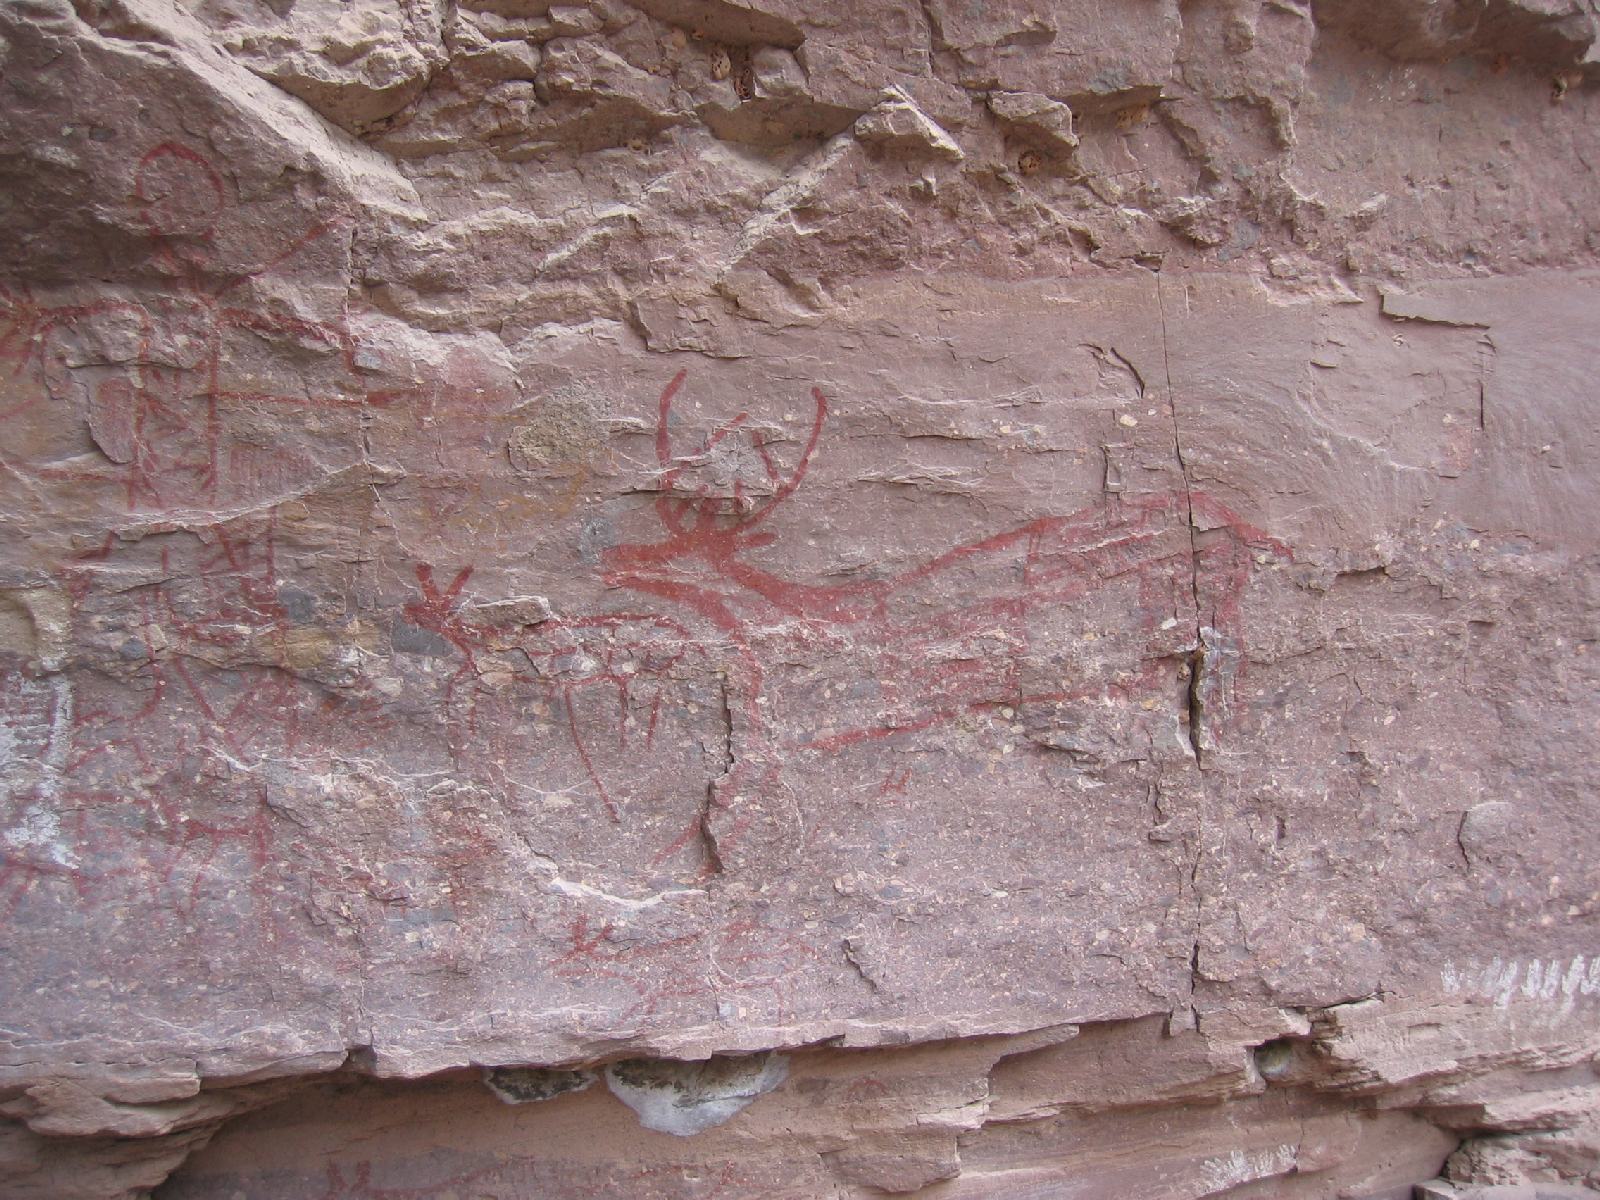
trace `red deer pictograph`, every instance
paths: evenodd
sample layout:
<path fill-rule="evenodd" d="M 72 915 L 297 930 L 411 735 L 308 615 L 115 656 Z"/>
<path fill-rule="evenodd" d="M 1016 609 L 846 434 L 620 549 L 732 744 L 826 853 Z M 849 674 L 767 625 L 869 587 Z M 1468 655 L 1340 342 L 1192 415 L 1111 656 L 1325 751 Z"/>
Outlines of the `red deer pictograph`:
<path fill-rule="evenodd" d="M 742 410 L 687 448 L 673 444 L 673 409 L 688 376 L 680 371 L 660 394 L 655 435 L 659 493 L 652 503 L 661 539 L 612 545 L 601 555 L 601 581 L 666 606 L 671 616 L 641 611 L 545 622 L 531 630 L 546 658 L 555 653 L 555 641 L 587 628 L 636 639 L 645 628 L 676 649 L 657 654 L 662 675 L 690 654 L 719 666 L 726 680 L 728 720 L 739 747 L 725 775 L 713 781 L 711 823 L 724 850 L 747 829 L 754 800 L 779 788 L 784 767 L 803 756 L 826 756 L 860 744 L 936 728 L 975 712 L 1055 705 L 1086 699 L 1135 701 L 1173 687 L 1207 651 L 1228 661 L 1203 681 L 1218 726 L 1224 722 L 1240 648 L 1240 609 L 1250 573 L 1259 563 L 1290 558 L 1287 547 L 1202 494 L 1159 493 L 1033 521 L 953 547 L 915 566 L 848 583 L 827 585 L 786 578 L 750 559 L 782 536 L 777 513 L 801 489 L 821 447 L 831 401 L 817 388 L 798 460 L 785 467 L 772 443 Z M 1064 679 L 1040 688 L 1029 672 L 1040 613 L 1069 622 L 1073 607 L 1116 578 L 1135 580 L 1140 600 L 1129 621 L 1156 640 L 1137 670 L 1114 678 Z M 791 653 L 859 658 L 875 698 L 871 720 L 843 705 L 778 730 L 770 663 Z M 426 567 L 418 568 L 423 598 L 408 611 L 449 639 L 471 664 L 473 649 L 485 635 L 451 616 L 467 572 L 441 590 Z M 745 460 L 759 464 L 760 479 L 735 478 L 717 490 L 692 478 L 695 469 L 736 439 L 745 439 Z M 609 735 L 580 728 L 568 706 L 570 738 L 589 769 L 599 801 L 614 821 L 621 817 L 619 798 L 592 767 L 591 741 Z M 624 685 L 608 666 L 599 665 L 575 683 L 558 684 L 570 702 L 573 686 Z M 1203 520 L 1210 534 L 1203 545 L 1191 539 L 1190 525 Z M 591 659 L 605 665 L 614 648 Z"/>

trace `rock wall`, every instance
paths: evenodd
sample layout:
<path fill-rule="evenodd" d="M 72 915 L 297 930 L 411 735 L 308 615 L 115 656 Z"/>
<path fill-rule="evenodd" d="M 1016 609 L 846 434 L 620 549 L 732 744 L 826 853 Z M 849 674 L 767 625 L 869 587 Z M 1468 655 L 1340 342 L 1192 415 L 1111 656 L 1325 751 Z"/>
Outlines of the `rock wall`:
<path fill-rule="evenodd" d="M 0 718 L 0 1190 L 13 1197 L 941 1197 L 1453 1197 L 1600 1188 L 1599 480 L 1593 361 L 1600 352 L 1600 14 L 1585 0 L 986 0 L 15 0 L 0 10 Z"/>

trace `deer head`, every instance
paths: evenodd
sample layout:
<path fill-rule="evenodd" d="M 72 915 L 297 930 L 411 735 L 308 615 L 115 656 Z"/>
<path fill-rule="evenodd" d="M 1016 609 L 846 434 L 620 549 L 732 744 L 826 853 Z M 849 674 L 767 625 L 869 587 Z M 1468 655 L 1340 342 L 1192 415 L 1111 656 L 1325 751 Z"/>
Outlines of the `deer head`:
<path fill-rule="evenodd" d="M 686 454 L 674 447 L 671 423 L 674 404 L 688 373 L 680 370 L 663 390 L 659 401 L 656 440 L 659 490 L 654 509 L 668 536 L 665 542 L 648 545 L 625 545 L 612 548 L 607 554 L 609 566 L 627 568 L 661 565 L 676 558 L 694 553 L 722 559 L 772 540 L 770 535 L 750 533 L 798 490 L 809 469 L 828 412 L 827 398 L 813 387 L 814 411 L 806 444 L 796 466 L 786 473 L 772 452 L 771 443 L 763 431 L 751 427 L 749 412 L 741 411 L 710 433 L 703 443 Z M 739 456 L 731 452 L 741 437 L 749 460 L 758 463 L 764 486 L 751 488 L 734 472 L 730 487 L 714 493 L 711 480 L 694 486 L 690 476 L 699 469 L 716 469 L 720 455 L 725 467 Z"/>

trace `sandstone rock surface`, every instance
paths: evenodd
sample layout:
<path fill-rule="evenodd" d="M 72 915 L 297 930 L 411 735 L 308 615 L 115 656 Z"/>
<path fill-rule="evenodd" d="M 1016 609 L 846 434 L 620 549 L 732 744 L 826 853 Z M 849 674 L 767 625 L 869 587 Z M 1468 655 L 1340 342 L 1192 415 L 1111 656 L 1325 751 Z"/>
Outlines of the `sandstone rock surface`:
<path fill-rule="evenodd" d="M 1600 350 L 1600 16 L 1582 0 L 589 0 L 16 0 L 0 9 L 0 210 L 0 1181 L 14 1197 L 687 1197 L 1488 1197 L 1600 1190 L 1600 541 L 1594 363 Z"/>

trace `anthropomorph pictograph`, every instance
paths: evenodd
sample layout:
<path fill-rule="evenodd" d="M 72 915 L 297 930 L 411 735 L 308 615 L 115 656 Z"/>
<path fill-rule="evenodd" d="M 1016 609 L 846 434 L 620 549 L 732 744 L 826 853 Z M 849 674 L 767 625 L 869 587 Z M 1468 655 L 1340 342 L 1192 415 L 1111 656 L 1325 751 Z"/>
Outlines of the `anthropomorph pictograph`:
<path fill-rule="evenodd" d="M 11 904 L 46 877 L 70 878 L 80 899 L 92 900 L 123 874 L 121 846 L 145 846 L 149 889 L 169 888 L 178 910 L 191 907 L 218 853 L 237 843 L 260 872 L 268 833 L 259 793 L 193 785 L 231 763 L 250 769 L 267 754 L 292 751 L 313 690 L 289 668 L 306 667 L 305 638 L 294 644 L 274 562 L 274 515 L 227 520 L 225 508 L 273 502 L 295 469 L 293 452 L 229 439 L 229 417 L 283 407 L 347 407 L 368 402 L 354 374 L 353 343 L 340 325 L 301 319 L 246 300 L 245 289 L 334 235 L 338 222 L 317 222 L 246 270 L 227 261 L 220 244 L 252 232 L 226 225 L 234 209 L 223 176 L 203 154 L 186 145 L 164 141 L 133 164 L 127 202 L 144 235 L 144 257 L 127 275 L 44 303 L 26 286 L 0 287 L 0 363 L 5 363 L 0 460 L 7 476 L 60 499 L 65 513 L 97 505 L 102 519 L 171 517 L 184 524 L 141 544 L 108 531 L 53 569 L 53 592 L 62 596 L 74 627 L 113 596 L 130 596 L 105 676 L 128 686 L 51 675 L 61 717 L 51 729 L 38 788 L 9 795 L 10 825 L 35 832 L 6 840 L 3 875 Z M 270 349 L 292 341 L 334 367 L 341 387 L 264 390 L 229 354 L 241 334 Z"/>
<path fill-rule="evenodd" d="M 219 500 L 235 499 L 227 485 L 234 474 L 248 488 L 252 467 L 230 460 L 248 447 L 231 445 L 224 436 L 229 411 L 287 406 L 360 406 L 368 401 L 363 393 L 289 394 L 230 385 L 226 357 L 228 340 L 241 332 L 309 344 L 341 357 L 352 371 L 353 342 L 341 327 L 239 302 L 238 296 L 250 281 L 268 276 L 319 240 L 333 236 L 339 221 L 318 222 L 256 267 L 233 272 L 217 255 L 218 230 L 231 208 L 223 178 L 207 158 L 189 146 L 166 141 L 147 152 L 136 166 L 129 200 L 145 230 L 148 250 L 144 269 L 161 280 L 159 287 L 111 288 L 73 303 L 42 304 L 23 286 L 0 291 L 0 354 L 11 360 L 13 380 L 31 371 L 44 394 L 16 398 L 0 412 L 0 418 L 17 417 L 45 402 L 73 404 L 111 468 L 91 475 L 120 482 L 128 511 L 201 510 Z M 43 477 L 85 478 L 83 465 L 37 468 Z"/>

